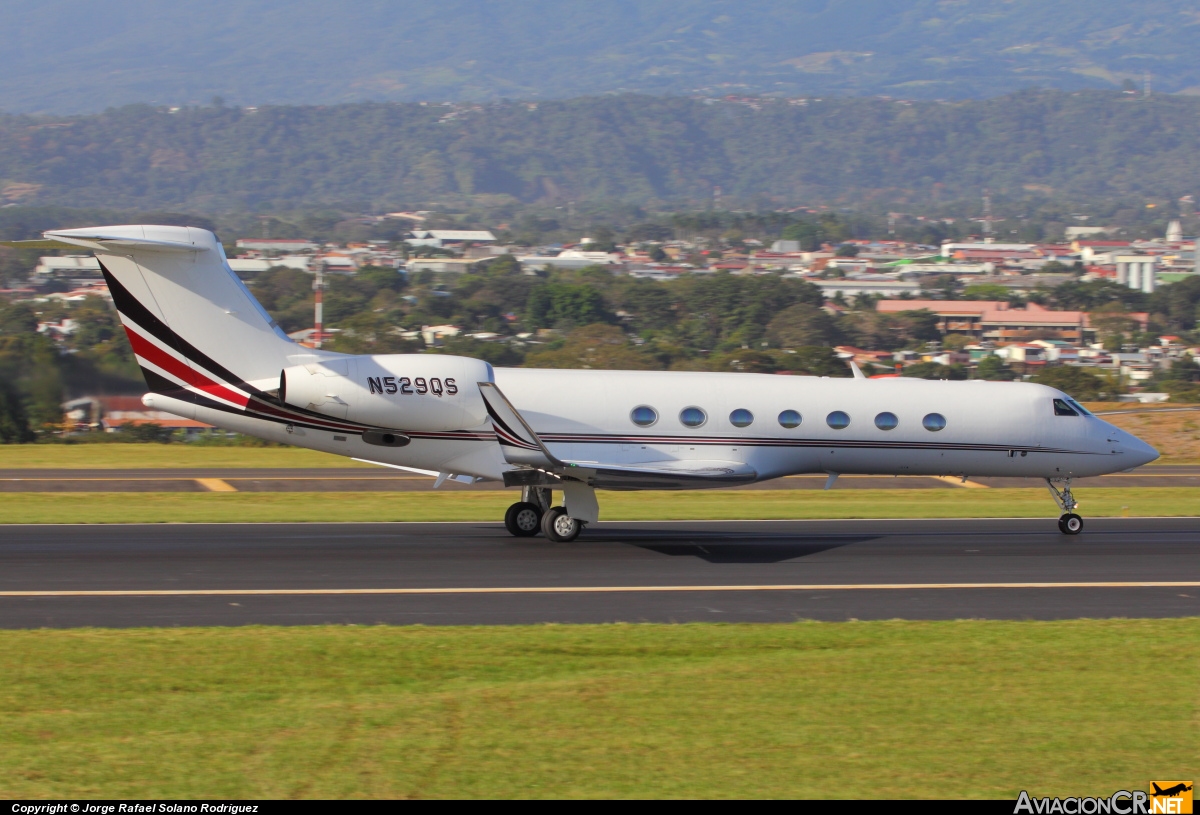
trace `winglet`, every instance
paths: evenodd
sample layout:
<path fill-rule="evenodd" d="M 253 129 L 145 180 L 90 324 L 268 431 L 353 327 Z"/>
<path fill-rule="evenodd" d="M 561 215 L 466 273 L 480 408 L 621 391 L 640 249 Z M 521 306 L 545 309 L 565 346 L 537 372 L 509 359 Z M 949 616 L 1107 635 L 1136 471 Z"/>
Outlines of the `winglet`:
<path fill-rule="evenodd" d="M 867 379 L 867 378 L 853 359 L 849 359 L 848 364 L 852 371 L 853 377 L 855 379 Z"/>
<path fill-rule="evenodd" d="M 492 424 L 506 461 L 510 463 L 527 465 L 542 469 L 563 469 L 566 465 L 552 454 L 535 432 L 494 383 L 481 381 L 478 386 L 492 420 Z"/>

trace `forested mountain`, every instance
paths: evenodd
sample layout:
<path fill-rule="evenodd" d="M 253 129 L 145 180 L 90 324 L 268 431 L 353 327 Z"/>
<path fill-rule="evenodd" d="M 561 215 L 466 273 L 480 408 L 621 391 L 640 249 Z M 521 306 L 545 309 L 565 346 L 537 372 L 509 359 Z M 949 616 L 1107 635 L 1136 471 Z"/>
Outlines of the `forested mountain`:
<path fill-rule="evenodd" d="M 546 203 L 605 200 L 653 204 L 706 204 L 719 186 L 726 204 L 773 207 L 790 204 L 951 200 L 977 196 L 985 186 L 998 194 L 1051 196 L 1069 200 L 1139 196 L 1165 200 L 1200 191 L 1200 99 L 1180 96 L 1139 96 L 1113 92 L 1025 91 L 1003 97 L 954 103 L 909 103 L 877 99 L 829 98 L 796 102 L 760 100 L 733 102 L 629 95 L 534 103 L 449 106 L 368 103 L 330 107 L 192 108 L 176 111 L 134 105 L 82 117 L 0 116 L 0 203 L 141 209 L 182 208 L 201 212 L 325 205 L 375 212 L 407 202 L 435 202 L 487 193 Z"/>
<path fill-rule="evenodd" d="M 169 105 L 205 104 L 214 94 L 240 105 L 569 97 L 614 92 L 668 93 L 885 94 L 909 98 L 958 98 L 994 95 L 1028 87 L 1116 88 L 1151 71 L 1156 88 L 1170 93 L 1200 88 L 1200 11 L 1188 0 L 819 0 L 461 0 L 328 3 L 320 0 L 7 0 L 0 35 L 0 110 L 80 112 L 139 102 Z"/>

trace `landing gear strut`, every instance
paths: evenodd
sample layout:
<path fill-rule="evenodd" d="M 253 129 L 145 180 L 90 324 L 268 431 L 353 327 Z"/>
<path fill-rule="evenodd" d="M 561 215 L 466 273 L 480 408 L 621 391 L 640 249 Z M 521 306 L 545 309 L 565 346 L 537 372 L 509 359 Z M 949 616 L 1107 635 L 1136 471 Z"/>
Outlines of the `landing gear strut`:
<path fill-rule="evenodd" d="M 526 537 L 537 535 L 541 529 L 543 516 L 549 508 L 551 490 L 547 488 L 525 487 L 522 491 L 522 500 L 510 506 L 505 514 L 504 522 L 507 529 L 513 536 Z"/>
<path fill-rule="evenodd" d="M 1053 498 L 1063 512 L 1058 522 L 1058 527 L 1063 534 L 1076 535 L 1082 531 L 1083 525 L 1083 519 L 1074 512 L 1078 505 L 1071 492 L 1071 478 L 1046 478 L 1047 486 Z"/>

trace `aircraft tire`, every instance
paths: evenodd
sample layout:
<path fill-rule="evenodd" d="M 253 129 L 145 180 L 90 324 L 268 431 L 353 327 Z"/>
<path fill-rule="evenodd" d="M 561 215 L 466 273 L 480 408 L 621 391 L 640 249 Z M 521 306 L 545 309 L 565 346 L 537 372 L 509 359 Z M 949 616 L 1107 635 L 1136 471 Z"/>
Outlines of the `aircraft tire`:
<path fill-rule="evenodd" d="M 574 540 L 579 534 L 582 528 L 580 522 L 568 516 L 565 507 L 552 507 L 541 517 L 541 530 L 547 539 L 554 542 L 568 542 Z"/>
<path fill-rule="evenodd" d="M 1058 524 L 1061 532 L 1067 535 L 1077 535 L 1083 530 L 1083 520 L 1079 515 L 1072 513 L 1067 513 L 1060 517 Z"/>
<path fill-rule="evenodd" d="M 507 529 L 513 536 L 522 537 L 529 537 L 537 535 L 541 529 L 542 511 L 538 505 L 528 502 L 516 502 L 509 507 L 505 514 L 504 523 Z"/>

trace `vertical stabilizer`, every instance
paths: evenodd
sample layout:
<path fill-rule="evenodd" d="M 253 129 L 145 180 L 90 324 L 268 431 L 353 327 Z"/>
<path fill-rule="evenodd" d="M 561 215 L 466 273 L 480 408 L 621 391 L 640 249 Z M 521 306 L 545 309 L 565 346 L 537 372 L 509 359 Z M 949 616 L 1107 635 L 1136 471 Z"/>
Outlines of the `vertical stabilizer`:
<path fill-rule="evenodd" d="M 129 225 L 53 231 L 44 236 L 92 250 L 99 261 L 121 319 L 151 392 L 185 394 L 192 401 L 214 402 L 227 408 L 244 408 L 252 393 L 274 387 L 281 369 L 288 365 L 288 356 L 302 350 L 286 336 L 227 265 L 222 246 L 210 231 L 191 227 Z"/>

